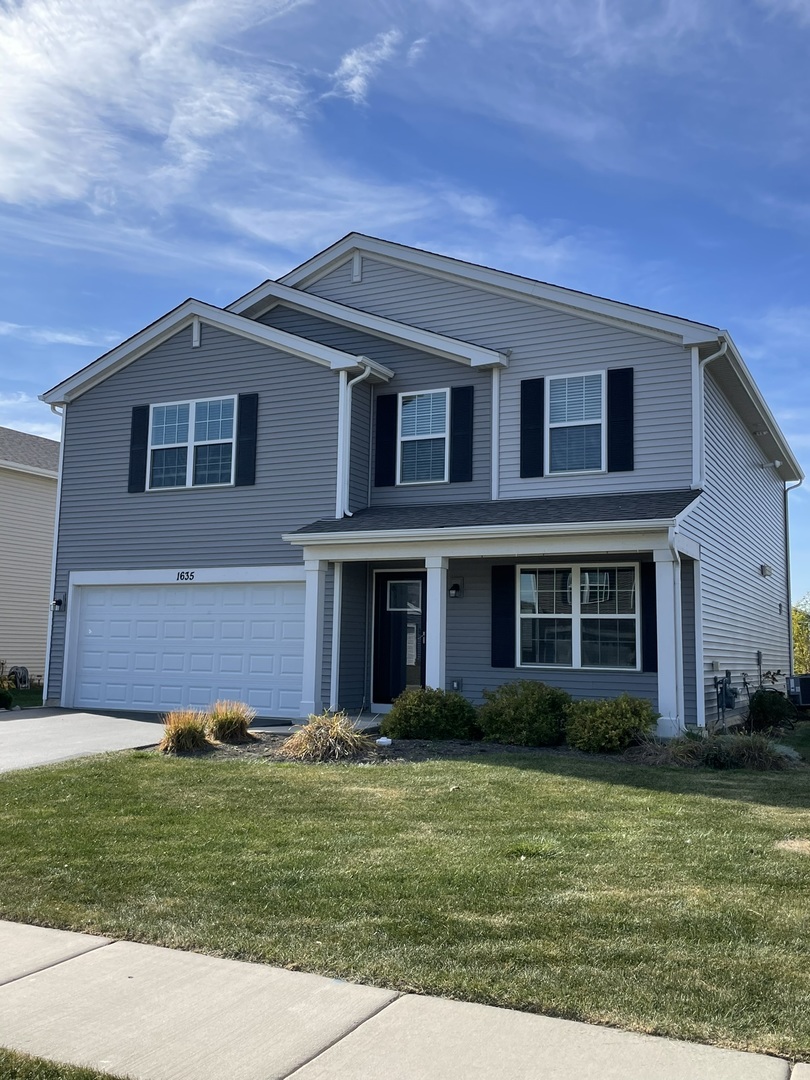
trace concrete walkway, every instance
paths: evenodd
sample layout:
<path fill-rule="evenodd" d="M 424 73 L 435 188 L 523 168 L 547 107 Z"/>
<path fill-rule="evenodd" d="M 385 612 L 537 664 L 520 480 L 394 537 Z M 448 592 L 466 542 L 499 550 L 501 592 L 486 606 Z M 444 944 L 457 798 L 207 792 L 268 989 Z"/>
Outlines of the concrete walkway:
<path fill-rule="evenodd" d="M 18 769 L 29 768 L 93 754 L 154 745 L 162 738 L 162 725 L 154 718 L 133 719 L 120 715 L 107 715 L 55 708 L 32 708 L 16 712 L 0 713 L 0 773 Z"/>
<path fill-rule="evenodd" d="M 352 1080 L 789 1080 L 790 1064 L 779 1058 L 737 1052 L 483 1006 L 393 992 L 266 966 L 0 921 L 0 1046 L 68 1063 L 81 1064 L 142 1080 Z M 810 1065 L 794 1068 L 791 1080 L 810 1080 Z"/>

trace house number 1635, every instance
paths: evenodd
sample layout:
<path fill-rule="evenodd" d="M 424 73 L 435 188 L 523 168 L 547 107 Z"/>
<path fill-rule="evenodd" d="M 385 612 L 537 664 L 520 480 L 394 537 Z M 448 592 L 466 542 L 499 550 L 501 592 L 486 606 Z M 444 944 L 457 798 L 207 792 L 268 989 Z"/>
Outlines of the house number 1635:
<path fill-rule="evenodd" d="M 183 570 L 177 572 L 176 581 L 193 581 L 195 577 L 195 571 L 191 570 Z"/>

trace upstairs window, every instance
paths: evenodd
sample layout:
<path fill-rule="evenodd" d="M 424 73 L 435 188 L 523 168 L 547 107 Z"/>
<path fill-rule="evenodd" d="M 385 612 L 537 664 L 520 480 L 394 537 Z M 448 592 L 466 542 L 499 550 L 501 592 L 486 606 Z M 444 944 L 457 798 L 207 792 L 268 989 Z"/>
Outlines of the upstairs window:
<path fill-rule="evenodd" d="M 448 478 L 448 414 L 449 390 L 444 389 L 427 392 L 399 394 L 399 429 L 398 484 L 406 484 L 446 482 Z"/>
<path fill-rule="evenodd" d="M 547 457 L 549 474 L 603 471 L 605 458 L 604 373 L 593 373 L 549 379 L 548 408 L 548 448 Z"/>
<path fill-rule="evenodd" d="M 234 442 L 236 403 L 235 397 L 221 398 L 153 405 L 150 412 L 148 488 L 153 489 L 234 484 Z"/>

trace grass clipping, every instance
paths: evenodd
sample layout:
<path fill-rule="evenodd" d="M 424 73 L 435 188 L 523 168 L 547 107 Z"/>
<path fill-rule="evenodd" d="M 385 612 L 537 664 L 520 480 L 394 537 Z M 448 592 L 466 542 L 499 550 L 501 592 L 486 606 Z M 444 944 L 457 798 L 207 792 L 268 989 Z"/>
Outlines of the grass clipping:
<path fill-rule="evenodd" d="M 308 762 L 334 761 L 354 758 L 364 755 L 375 748 L 374 740 L 359 731 L 349 716 L 344 711 L 333 713 L 328 711 L 320 715 L 310 715 L 306 724 L 283 743 L 278 752 L 280 756 Z"/>

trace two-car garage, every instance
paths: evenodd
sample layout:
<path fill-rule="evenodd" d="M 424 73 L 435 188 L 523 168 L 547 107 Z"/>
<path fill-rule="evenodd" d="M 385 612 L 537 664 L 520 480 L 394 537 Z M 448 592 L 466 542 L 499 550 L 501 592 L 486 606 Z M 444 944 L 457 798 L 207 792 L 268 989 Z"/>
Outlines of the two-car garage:
<path fill-rule="evenodd" d="M 202 708 L 219 699 L 241 700 L 253 707 L 261 717 L 298 718 L 301 711 L 304 634 L 304 595 L 303 568 L 276 568 L 271 576 L 279 580 L 245 580 L 246 570 L 173 570 L 149 572 L 82 574 L 72 576 L 69 600 L 64 704 L 79 708 L 155 712 L 185 706 Z"/>

